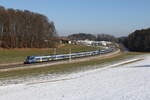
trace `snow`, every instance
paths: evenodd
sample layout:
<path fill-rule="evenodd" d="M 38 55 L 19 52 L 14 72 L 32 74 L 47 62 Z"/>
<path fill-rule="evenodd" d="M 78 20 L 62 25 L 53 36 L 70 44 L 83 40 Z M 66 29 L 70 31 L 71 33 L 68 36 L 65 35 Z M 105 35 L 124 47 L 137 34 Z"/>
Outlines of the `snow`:
<path fill-rule="evenodd" d="M 105 68 L 98 69 L 80 73 L 72 74 L 65 76 L 57 78 L 54 80 L 49 79 L 45 80 L 39 80 L 32 82 L 28 82 L 21 84 L 17 84 L 5 86 L 0 86 L 0 100 L 150 100 L 150 69 L 150 55 L 146 55 L 148 56 L 144 56 L 144 60 L 124 65 L 117 64 L 105 67 Z M 113 66 L 119 65 L 121 66 L 119 66 L 115 67 Z"/>

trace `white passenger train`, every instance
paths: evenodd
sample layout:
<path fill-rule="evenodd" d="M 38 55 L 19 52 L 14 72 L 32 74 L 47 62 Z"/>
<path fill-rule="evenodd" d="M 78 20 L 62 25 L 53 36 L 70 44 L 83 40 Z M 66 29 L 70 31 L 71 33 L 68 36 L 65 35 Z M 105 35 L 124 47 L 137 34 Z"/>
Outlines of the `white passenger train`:
<path fill-rule="evenodd" d="M 106 53 L 112 52 L 114 50 L 111 48 L 103 50 L 89 51 L 91 52 L 81 52 L 77 53 L 65 54 L 54 55 L 46 56 L 28 56 L 25 61 L 24 63 L 27 64 L 35 63 L 44 62 L 52 61 L 57 60 L 63 60 L 71 58 L 78 58 L 83 57 L 96 55 Z"/>

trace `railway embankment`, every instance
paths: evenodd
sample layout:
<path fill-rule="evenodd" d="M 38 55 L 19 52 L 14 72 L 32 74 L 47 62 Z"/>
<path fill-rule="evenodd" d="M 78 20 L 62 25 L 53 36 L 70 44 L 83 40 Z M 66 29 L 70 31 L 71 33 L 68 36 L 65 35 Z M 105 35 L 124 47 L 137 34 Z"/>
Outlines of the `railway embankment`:
<path fill-rule="evenodd" d="M 121 66 L 143 60 L 143 58 L 142 60 L 143 55 L 138 55 L 142 53 L 128 52 L 129 53 L 120 52 L 120 50 L 119 50 L 103 55 L 94 56 L 86 58 L 76 59 L 75 59 L 70 62 L 69 60 L 65 61 L 49 63 L 51 65 L 45 65 L 46 63 L 41 66 L 41 63 L 40 65 L 32 66 L 18 66 L 18 68 L 11 68 L 1 69 L 0 76 L 0 85 L 14 84 L 18 84 L 24 82 L 26 82 L 32 80 L 36 80 L 40 79 L 41 80 L 49 78 L 52 79 L 59 78 L 59 77 L 77 73 L 91 71 L 99 69 L 104 69 L 109 67 L 107 66 L 115 67 L 119 66 L 115 64 L 119 64 Z"/>
<path fill-rule="evenodd" d="M 68 60 L 55 61 L 51 62 L 40 63 L 32 64 L 21 64 L 21 63 L 9 65 L 0 66 L 0 72 L 12 71 L 17 70 L 31 69 L 35 68 L 48 67 L 56 65 L 66 64 L 77 63 L 83 62 L 90 61 L 98 59 L 99 60 L 103 59 L 110 58 L 121 55 L 122 54 L 120 50 L 118 49 L 114 51 L 106 54 L 99 54 L 101 55 L 92 56 L 81 58 L 74 59 Z"/>

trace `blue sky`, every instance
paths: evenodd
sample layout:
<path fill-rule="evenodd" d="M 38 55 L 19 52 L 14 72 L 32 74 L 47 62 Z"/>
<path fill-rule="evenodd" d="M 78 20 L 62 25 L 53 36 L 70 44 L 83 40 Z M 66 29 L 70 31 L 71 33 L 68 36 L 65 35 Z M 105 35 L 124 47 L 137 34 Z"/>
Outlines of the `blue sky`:
<path fill-rule="evenodd" d="M 50 20 L 54 21 L 57 31 L 59 35 L 66 35 L 74 33 L 83 32 L 96 34 L 100 33 L 104 33 L 111 34 L 117 36 L 124 36 L 129 34 L 137 29 L 148 28 L 150 27 L 150 0 L 0 0 L 0 5 L 1 5 L 7 8 L 11 8 L 24 10 L 28 10 L 40 13 L 46 15 L 49 19 Z"/>

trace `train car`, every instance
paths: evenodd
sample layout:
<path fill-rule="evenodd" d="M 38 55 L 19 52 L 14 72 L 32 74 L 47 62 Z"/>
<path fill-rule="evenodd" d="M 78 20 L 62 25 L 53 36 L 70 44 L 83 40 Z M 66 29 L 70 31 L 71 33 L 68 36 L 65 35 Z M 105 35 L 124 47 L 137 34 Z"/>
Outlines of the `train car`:
<path fill-rule="evenodd" d="M 25 61 L 24 63 L 27 64 L 36 63 L 49 61 L 53 59 L 53 56 L 28 56 Z"/>
<path fill-rule="evenodd" d="M 101 55 L 102 54 L 106 52 L 105 50 L 100 50 Z"/>
<path fill-rule="evenodd" d="M 69 58 L 69 55 L 65 54 L 60 54 L 62 55 L 55 55 L 55 60 L 58 60 L 65 59 Z"/>

